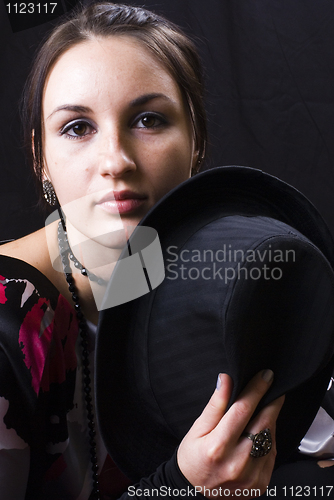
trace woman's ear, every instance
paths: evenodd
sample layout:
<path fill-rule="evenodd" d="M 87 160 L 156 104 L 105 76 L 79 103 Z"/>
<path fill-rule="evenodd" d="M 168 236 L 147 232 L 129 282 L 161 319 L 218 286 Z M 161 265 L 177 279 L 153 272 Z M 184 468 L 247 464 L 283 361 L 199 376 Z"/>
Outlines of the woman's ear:
<path fill-rule="evenodd" d="M 34 142 L 35 132 L 36 131 L 32 130 L 31 139 L 31 145 L 33 160 L 33 164 L 35 172 L 37 176 L 42 182 L 47 181 L 51 182 L 49 176 L 47 166 L 43 160 L 43 166 L 39 166 L 38 162 L 35 155 L 35 147 Z"/>
<path fill-rule="evenodd" d="M 32 154 L 34 162 L 35 164 L 35 150 L 34 141 L 35 135 L 35 131 L 33 128 L 31 135 L 31 144 Z"/>
<path fill-rule="evenodd" d="M 205 150 L 201 150 L 197 148 L 194 150 L 193 157 L 192 166 L 191 170 L 191 174 L 192 176 L 196 174 L 199 170 L 201 165 L 204 158 Z"/>
<path fill-rule="evenodd" d="M 45 180 L 50 180 L 45 162 L 43 160 L 43 164 L 39 164 L 38 158 L 36 158 L 35 143 L 34 144 L 35 136 L 35 131 L 33 128 L 31 135 L 31 147 L 33 162 L 33 167 L 36 175 L 39 180 L 43 182 Z"/>
<path fill-rule="evenodd" d="M 33 166 L 36 176 L 39 177 L 38 170 L 38 164 L 36 159 L 35 150 L 35 146 L 34 142 L 35 136 L 35 131 L 33 128 L 31 135 L 31 147 L 33 162 Z"/>

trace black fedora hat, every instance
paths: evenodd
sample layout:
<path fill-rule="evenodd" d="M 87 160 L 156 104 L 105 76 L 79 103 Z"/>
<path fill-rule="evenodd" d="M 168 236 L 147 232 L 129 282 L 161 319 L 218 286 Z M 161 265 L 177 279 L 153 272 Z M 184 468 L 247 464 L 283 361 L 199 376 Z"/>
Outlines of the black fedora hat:
<path fill-rule="evenodd" d="M 194 177 L 179 186 L 160 201 L 142 220 L 141 225 L 153 227 L 158 232 L 164 256 L 166 275 L 161 285 L 142 297 L 100 312 L 96 350 L 96 374 L 95 387 L 98 424 L 109 453 L 127 476 L 136 480 L 153 472 L 159 464 L 170 458 L 181 439 L 201 412 L 211 395 L 219 372 L 230 373 L 234 383 L 230 405 L 252 376 L 262 369 L 271 368 L 275 374 L 274 383 L 262 401 L 260 407 L 285 393 L 286 400 L 277 423 L 278 462 L 284 461 L 296 448 L 314 418 L 328 384 L 333 363 L 334 341 L 334 254 L 332 238 L 323 220 L 312 204 L 298 191 L 274 177 L 254 169 L 234 166 L 216 168 Z M 117 265 L 108 287 L 108 294 L 117 293 L 112 284 L 119 281 Z M 136 230 L 130 239 L 130 246 L 136 241 Z"/>

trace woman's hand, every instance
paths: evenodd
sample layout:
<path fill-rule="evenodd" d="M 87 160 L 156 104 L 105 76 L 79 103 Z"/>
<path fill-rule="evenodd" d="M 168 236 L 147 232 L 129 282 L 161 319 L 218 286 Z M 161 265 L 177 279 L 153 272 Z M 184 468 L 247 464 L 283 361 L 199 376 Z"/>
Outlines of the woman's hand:
<path fill-rule="evenodd" d="M 226 374 L 220 374 L 218 378 L 217 387 L 208 404 L 201 415 L 195 422 L 181 443 L 178 450 L 178 461 L 179 467 L 183 474 L 193 486 L 202 487 L 201 493 L 210 496 L 209 490 L 222 488 L 221 497 L 224 489 L 229 489 L 232 497 L 237 489 L 243 490 L 260 489 L 263 495 L 270 480 L 276 457 L 275 433 L 276 421 L 284 400 L 284 396 L 277 399 L 260 411 L 254 419 L 250 420 L 259 402 L 272 383 L 273 375 L 272 370 L 264 370 L 255 376 L 249 383 L 229 410 L 225 413 L 232 390 L 232 379 Z M 255 458 L 250 456 L 252 441 L 243 436 L 243 432 L 255 434 L 266 428 L 270 429 L 273 441 L 272 448 L 266 456 Z M 247 494 L 243 496 L 238 490 L 237 495 L 242 498 L 246 498 Z M 248 496 L 260 496 L 258 492 Z"/>

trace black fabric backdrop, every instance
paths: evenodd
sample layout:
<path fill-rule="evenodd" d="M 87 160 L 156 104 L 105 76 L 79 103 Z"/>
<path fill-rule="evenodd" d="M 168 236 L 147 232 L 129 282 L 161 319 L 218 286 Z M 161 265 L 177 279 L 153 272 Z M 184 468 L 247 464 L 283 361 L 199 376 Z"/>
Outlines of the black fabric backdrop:
<path fill-rule="evenodd" d="M 202 57 L 205 70 L 207 93 L 206 99 L 210 136 L 209 159 L 205 167 L 234 164 L 253 166 L 275 175 L 292 184 L 306 194 L 321 212 L 334 235 L 334 119 L 334 2 L 329 0 L 143 0 L 123 2 L 136 5 L 143 5 L 165 15 L 183 27 L 195 40 Z M 18 102 L 35 49 L 61 13 L 71 8 L 71 1 L 58 0 L 55 13 L 48 22 L 45 14 L 15 13 L 15 0 L 4 0 L 0 5 L 0 108 L 1 112 L 0 133 L 0 240 L 17 238 L 38 228 L 44 223 L 44 217 L 37 207 L 37 198 L 32 177 L 25 161 L 18 108 Z"/>

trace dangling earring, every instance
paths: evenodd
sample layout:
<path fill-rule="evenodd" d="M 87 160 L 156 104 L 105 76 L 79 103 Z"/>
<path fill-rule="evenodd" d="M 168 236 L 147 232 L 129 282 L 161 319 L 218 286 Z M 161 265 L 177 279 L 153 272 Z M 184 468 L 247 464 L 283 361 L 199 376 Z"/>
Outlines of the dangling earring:
<path fill-rule="evenodd" d="M 55 206 L 57 201 L 56 193 L 55 192 L 52 183 L 48 180 L 44 180 L 43 183 L 43 194 L 46 201 L 50 206 Z"/>

